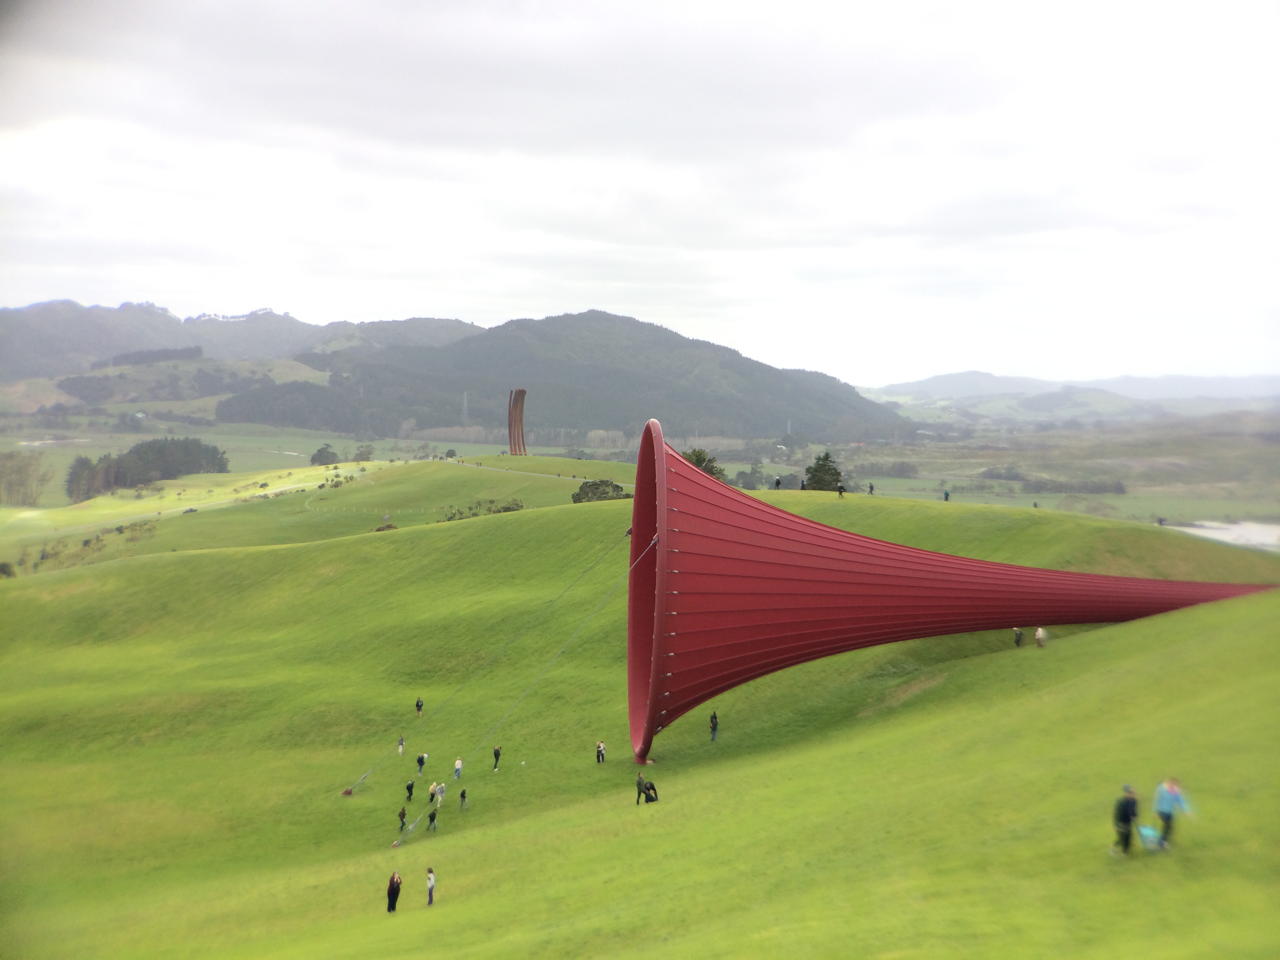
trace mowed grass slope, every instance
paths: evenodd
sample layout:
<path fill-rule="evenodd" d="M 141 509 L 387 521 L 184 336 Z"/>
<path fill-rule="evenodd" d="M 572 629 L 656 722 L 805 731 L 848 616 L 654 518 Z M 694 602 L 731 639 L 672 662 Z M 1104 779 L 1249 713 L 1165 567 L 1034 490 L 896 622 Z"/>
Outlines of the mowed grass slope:
<path fill-rule="evenodd" d="M 551 508 L 315 542 L 161 553 L 0 583 L 0 730 L 3 942 L 6 956 L 401 957 L 444 948 L 453 956 L 759 956 L 1114 956 L 1141 950 L 1177 957 L 1274 955 L 1280 944 L 1271 906 L 1280 865 L 1275 632 L 1277 592 L 1065 636 L 1046 649 L 1006 650 L 1005 635 L 930 639 L 844 655 L 775 674 L 729 693 L 659 735 L 651 768 L 663 802 L 635 807 L 625 712 L 625 575 L 629 502 Z M 1128 525 L 1019 511 L 788 495 L 777 502 L 891 540 L 994 559 L 1114 572 L 1280 582 L 1280 559 Z M 1157 777 L 1181 775 L 1198 810 L 1174 855 L 1115 862 L 1108 855 L 1110 805 L 1123 781 L 1139 784 L 1145 813 Z M 439 832 L 391 847 L 413 755 L 425 748 L 432 758 L 418 792 L 464 756 L 463 782 L 450 781 Z M 382 892 L 393 868 L 407 880 L 399 914 L 387 917 Z M 422 877 L 428 864 L 440 875 L 439 904 L 427 914 Z M 720 743 L 706 743 L 705 715 L 715 706 L 723 719 Z M 611 744 L 608 764 L 592 762 L 598 737 Z M 492 744 L 504 746 L 502 770 L 490 773 Z M 458 787 L 468 787 L 472 809 L 457 811 Z M 417 694 L 427 699 L 427 717 L 412 716 Z M 371 770 L 352 798 L 340 791 Z"/>
<path fill-rule="evenodd" d="M 193 475 L 162 482 L 159 491 L 136 499 L 132 491 L 121 491 L 67 507 L 45 510 L 0 510 L 0 559 L 16 560 L 23 546 L 36 547 L 67 537 L 61 565 L 153 552 L 300 542 L 371 532 L 388 522 L 398 527 L 440 522 L 452 508 L 464 509 L 478 501 L 519 502 L 528 508 L 568 504 L 584 479 L 584 467 L 591 467 L 590 476 L 630 485 L 634 479 L 634 467 L 616 463 L 587 464 L 561 458 L 527 457 L 514 464 L 507 458 L 497 458 L 496 465 L 434 461 L 338 465 L 338 470 L 315 467 L 236 474 Z M 140 537 L 112 536 L 114 526 L 140 520 L 156 523 Z M 78 550 L 83 539 L 101 534 L 104 540 Z M 344 482 L 337 489 L 329 485 L 336 477 Z"/>

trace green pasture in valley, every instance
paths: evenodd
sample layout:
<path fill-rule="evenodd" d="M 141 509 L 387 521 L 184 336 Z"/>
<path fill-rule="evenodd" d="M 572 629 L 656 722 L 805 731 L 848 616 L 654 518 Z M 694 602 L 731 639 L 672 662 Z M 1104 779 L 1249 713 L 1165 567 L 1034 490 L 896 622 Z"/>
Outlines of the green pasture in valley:
<path fill-rule="evenodd" d="M 1012 649 L 1007 632 L 925 639 L 841 655 L 768 676 L 723 695 L 660 733 L 646 775 L 658 784 L 660 803 L 636 806 L 626 720 L 625 597 L 630 501 L 568 505 L 572 480 L 440 463 L 383 466 L 336 490 L 302 492 L 163 520 L 148 543 L 168 537 L 168 550 L 0 581 L 0 844 L 0 942 L 11 957 L 473 957 L 1120 957 L 1266 957 L 1280 952 L 1273 902 L 1280 861 L 1278 590 L 1120 625 L 1056 629 L 1047 649 Z M 770 492 L 771 503 L 880 538 L 1000 561 L 1126 574 L 1280 583 L 1280 558 L 1195 540 L 1174 531 L 1044 511 Z M 1180 775 L 1194 806 L 1169 854 L 1111 857 L 1110 808 L 1124 782 L 1137 785 L 1146 823 L 1157 779 Z M 367 533 L 371 514 L 509 494 L 528 501 L 523 511 Z M 424 812 L 427 783 L 447 781 L 438 833 L 399 833 L 396 818 L 419 751 L 431 755 L 408 810 L 411 823 Z M 388 916 L 383 892 L 393 869 L 406 880 L 398 912 Z M 705 717 L 714 707 L 721 718 L 720 742 L 708 743 Z M 426 867 L 439 876 L 436 906 L 426 908 Z M 608 742 L 608 762 L 594 763 L 594 743 Z"/>

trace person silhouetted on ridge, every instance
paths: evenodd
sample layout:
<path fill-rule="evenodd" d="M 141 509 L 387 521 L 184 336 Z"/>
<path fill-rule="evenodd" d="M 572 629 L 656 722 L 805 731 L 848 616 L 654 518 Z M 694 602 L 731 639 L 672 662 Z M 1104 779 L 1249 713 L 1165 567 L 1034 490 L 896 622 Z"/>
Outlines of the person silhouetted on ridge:
<path fill-rule="evenodd" d="M 781 490 L 782 482 L 780 476 L 775 477 L 774 490 Z"/>
<path fill-rule="evenodd" d="M 870 482 L 868 484 L 868 494 L 873 496 L 875 490 L 874 483 Z"/>

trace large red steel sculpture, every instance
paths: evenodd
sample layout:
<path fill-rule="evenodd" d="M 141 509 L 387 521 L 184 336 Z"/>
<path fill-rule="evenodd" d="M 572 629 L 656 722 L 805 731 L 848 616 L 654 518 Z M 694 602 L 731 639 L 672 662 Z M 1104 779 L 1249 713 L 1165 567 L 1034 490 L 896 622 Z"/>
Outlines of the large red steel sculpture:
<path fill-rule="evenodd" d="M 509 442 L 509 455 L 520 456 L 527 455 L 525 443 L 523 420 L 526 391 L 523 387 L 509 392 L 508 418 Z"/>
<path fill-rule="evenodd" d="M 1062 572 L 963 558 L 876 540 L 789 514 L 711 478 L 664 442 L 659 422 L 650 419 L 641 439 L 633 513 L 628 622 L 629 717 L 636 760 L 645 761 L 656 734 L 693 707 L 732 687 L 782 668 L 845 651 L 915 638 L 1024 625 L 1123 621 L 1269 588 L 1265 585 L 1182 582 Z"/>

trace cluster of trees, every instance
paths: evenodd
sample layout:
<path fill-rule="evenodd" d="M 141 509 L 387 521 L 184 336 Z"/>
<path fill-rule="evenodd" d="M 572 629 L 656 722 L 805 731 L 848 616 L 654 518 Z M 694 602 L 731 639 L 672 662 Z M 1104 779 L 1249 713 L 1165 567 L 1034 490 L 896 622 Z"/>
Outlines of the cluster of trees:
<path fill-rule="evenodd" d="M 626 493 L 620 485 L 607 479 L 585 480 L 576 492 L 571 495 L 572 502 L 577 503 L 630 498 L 633 494 Z"/>
<path fill-rule="evenodd" d="M 519 511 L 524 508 L 523 502 L 514 498 L 504 503 L 500 503 L 493 499 L 479 500 L 465 507 L 456 507 L 451 505 L 446 509 L 443 522 L 472 518 L 485 515 Z"/>
<path fill-rule="evenodd" d="M 0 453 L 0 504 L 15 506 L 36 506 L 43 489 L 53 477 L 53 470 L 43 466 L 43 453 L 36 451 L 13 451 Z"/>
<path fill-rule="evenodd" d="M 79 502 L 115 489 L 132 487 L 189 474 L 229 472 L 226 453 L 195 438 L 160 438 L 137 444 L 121 455 L 106 454 L 94 461 L 85 456 L 77 457 L 69 469 L 66 480 L 66 494 L 74 502 Z"/>

